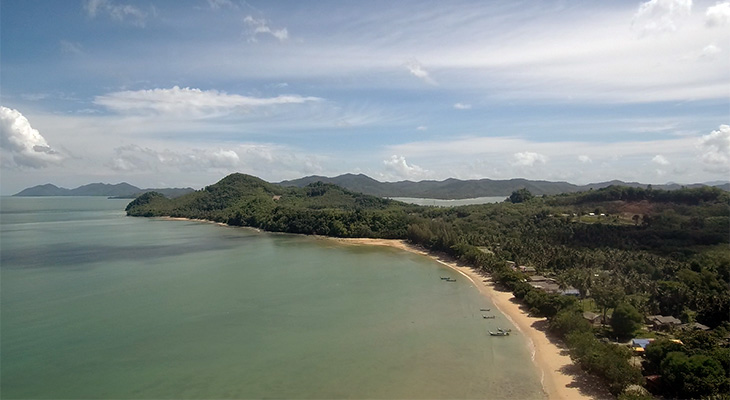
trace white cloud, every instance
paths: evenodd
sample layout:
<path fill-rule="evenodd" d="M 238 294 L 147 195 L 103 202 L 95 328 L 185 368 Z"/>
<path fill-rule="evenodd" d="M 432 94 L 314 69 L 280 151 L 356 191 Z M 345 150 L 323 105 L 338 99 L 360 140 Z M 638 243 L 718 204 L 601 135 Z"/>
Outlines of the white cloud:
<path fill-rule="evenodd" d="M 730 125 L 722 125 L 717 129 L 708 134 L 701 137 L 699 142 L 699 146 L 702 152 L 701 157 L 705 170 L 711 172 L 726 173 L 730 172 Z"/>
<path fill-rule="evenodd" d="M 249 15 L 244 18 L 244 22 L 251 30 L 251 34 L 250 39 L 255 41 L 258 34 L 269 34 L 277 39 L 282 42 L 287 40 L 289 37 L 287 28 L 277 29 L 273 29 L 268 26 L 268 21 L 264 19 L 256 19 Z"/>
<path fill-rule="evenodd" d="M 411 74 L 417 77 L 427 83 L 433 85 L 437 83 L 432 79 L 428 72 L 423 67 L 419 61 L 412 59 L 406 63 L 406 67 Z"/>
<path fill-rule="evenodd" d="M 708 26 L 721 26 L 730 23 L 730 2 L 719 2 L 715 5 L 707 8 L 705 16 L 705 21 Z"/>
<path fill-rule="evenodd" d="M 390 176 L 391 178 L 395 177 L 397 179 L 419 179 L 426 175 L 429 172 L 416 165 L 408 164 L 404 156 L 393 155 L 388 159 L 383 161 L 387 171 L 391 172 Z"/>
<path fill-rule="evenodd" d="M 461 103 L 455 103 L 453 106 L 453 108 L 460 110 L 465 110 L 470 109 L 473 107 L 469 104 Z"/>
<path fill-rule="evenodd" d="M 665 166 L 670 164 L 670 162 L 662 155 L 656 155 L 652 158 L 652 162 L 656 164 Z"/>
<path fill-rule="evenodd" d="M 714 44 L 710 44 L 703 48 L 701 55 L 701 57 L 710 58 L 714 58 L 717 54 L 721 52 L 721 49 L 715 45 Z"/>
<path fill-rule="evenodd" d="M 429 128 L 427 126 L 421 125 L 416 128 L 416 130 L 421 131 L 425 131 Z"/>
<path fill-rule="evenodd" d="M 15 166 L 35 168 L 40 168 L 59 163 L 64 157 L 49 146 L 45 138 L 35 129 L 30 124 L 26 117 L 22 115 L 19 111 L 2 106 L 0 106 L 0 144 L 2 148 L 8 154 L 3 155 L 4 166 Z M 9 157 L 14 163 L 7 162 Z"/>
<path fill-rule="evenodd" d="M 589 156 L 585 155 L 580 155 L 579 154 L 578 159 L 581 163 L 592 163 L 592 159 Z"/>
<path fill-rule="evenodd" d="M 544 164 L 549 160 L 546 156 L 538 153 L 526 151 L 513 154 L 514 160 L 513 165 L 518 166 L 533 166 L 537 163 L 538 164 Z"/>
<path fill-rule="evenodd" d="M 226 147 L 188 148 L 169 149 L 159 150 L 154 146 L 126 145 L 115 148 L 113 156 L 106 166 L 117 172 L 152 175 L 161 174 L 168 176 L 176 176 L 180 174 L 212 174 L 220 175 L 238 171 L 253 174 L 266 179 L 279 179 L 297 177 L 303 174 L 312 174 L 321 172 L 321 157 L 311 154 L 302 155 L 300 151 L 273 144 L 244 143 Z"/>
<path fill-rule="evenodd" d="M 144 26 L 148 15 L 147 13 L 132 5 L 126 4 L 118 4 L 111 0 L 86 0 L 84 4 L 84 8 L 90 18 L 95 18 L 100 15 L 106 15 L 115 20 L 121 22 L 127 21 L 135 25 Z"/>
<path fill-rule="evenodd" d="M 691 14 L 692 0 L 650 0 L 640 5 L 632 20 L 632 25 L 641 35 L 666 32 L 673 32 L 677 30 L 681 21 Z"/>
<path fill-rule="evenodd" d="M 243 113 L 249 112 L 252 108 L 270 106 L 290 104 L 297 104 L 320 101 L 320 98 L 295 95 L 283 95 L 266 98 L 235 95 L 213 90 L 202 90 L 193 88 L 173 86 L 173 88 L 115 92 L 96 97 L 93 103 L 106 107 L 111 110 L 123 113 L 148 113 L 167 114 L 198 117 L 204 117 L 222 115 L 238 112 Z"/>

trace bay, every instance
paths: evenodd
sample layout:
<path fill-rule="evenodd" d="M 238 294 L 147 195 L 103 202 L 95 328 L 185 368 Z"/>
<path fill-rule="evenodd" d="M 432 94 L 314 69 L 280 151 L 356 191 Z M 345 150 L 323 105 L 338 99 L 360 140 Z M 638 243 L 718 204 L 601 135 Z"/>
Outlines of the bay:
<path fill-rule="evenodd" d="M 389 248 L 344 245 L 329 239 L 267 233 L 197 222 L 125 217 L 126 200 L 64 198 L 1 198 L 0 207 L 0 388 L 3 398 L 113 398 L 117 399 L 228 398 L 477 398 L 543 399 L 539 379 L 524 339 L 517 334 L 504 338 L 490 337 L 486 330 L 512 326 L 503 315 L 485 321 L 478 309 L 492 306 L 465 278 L 429 258 Z M 442 275 L 456 278 L 456 283 L 441 281 Z"/>
<path fill-rule="evenodd" d="M 493 196 L 489 197 L 483 197 L 460 199 L 440 199 L 420 198 L 398 197 L 392 197 L 391 199 L 407 203 L 425 206 L 444 207 L 455 207 L 469 205 L 473 205 L 493 203 L 499 203 L 505 201 L 508 196 Z"/>

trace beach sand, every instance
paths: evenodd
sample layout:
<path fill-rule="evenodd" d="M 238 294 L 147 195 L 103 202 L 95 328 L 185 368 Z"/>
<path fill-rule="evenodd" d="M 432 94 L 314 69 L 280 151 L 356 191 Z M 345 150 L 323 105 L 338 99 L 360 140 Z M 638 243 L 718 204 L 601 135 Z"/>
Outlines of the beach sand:
<path fill-rule="evenodd" d="M 549 399 L 611 399 L 615 398 L 596 379 L 580 370 L 580 368 L 572 363 L 567 351 L 560 342 L 548 334 L 546 318 L 530 317 L 511 292 L 498 290 L 488 276 L 482 275 L 471 268 L 443 254 L 433 253 L 408 243 L 404 240 L 327 238 L 341 243 L 357 245 L 376 245 L 392 247 L 430 257 L 462 274 L 507 317 L 528 340 L 533 356 L 533 361 L 541 372 L 541 378 L 543 389 Z"/>

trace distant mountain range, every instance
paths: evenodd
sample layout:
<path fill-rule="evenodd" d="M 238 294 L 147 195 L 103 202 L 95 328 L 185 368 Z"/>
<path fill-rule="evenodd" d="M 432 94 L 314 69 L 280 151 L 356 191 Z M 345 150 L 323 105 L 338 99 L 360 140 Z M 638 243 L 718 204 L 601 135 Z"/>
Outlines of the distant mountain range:
<path fill-rule="evenodd" d="M 302 187 L 315 182 L 332 183 L 352 191 L 380 197 L 404 197 L 438 199 L 462 199 L 497 196 L 508 196 L 515 190 L 525 188 L 535 195 L 567 193 L 599 189 L 613 185 L 645 188 L 649 185 L 636 182 L 625 182 L 616 180 L 585 185 L 577 185 L 566 182 L 557 182 L 521 179 L 497 180 L 488 179 L 470 180 L 462 180 L 451 178 L 441 181 L 428 180 L 420 181 L 381 182 L 362 174 L 344 174 L 335 177 L 309 176 L 298 179 L 279 182 L 278 185 Z M 125 182 L 116 184 L 93 183 L 73 189 L 68 189 L 49 184 L 35 186 L 25 189 L 13 196 L 101 196 L 125 198 L 134 198 L 146 192 L 156 191 L 171 199 L 195 190 L 191 188 L 141 189 Z M 730 192 L 730 181 L 683 185 L 673 183 L 662 185 L 653 185 L 654 189 L 675 190 L 684 187 L 691 188 L 705 186 L 714 186 Z"/>
<path fill-rule="evenodd" d="M 462 180 L 451 178 L 441 181 L 428 180 L 416 182 L 409 181 L 391 182 L 380 182 L 362 174 L 344 174 L 336 177 L 310 176 L 294 180 L 281 181 L 278 185 L 303 187 L 311 183 L 319 181 L 336 184 L 350 190 L 380 197 L 402 197 L 444 199 L 460 199 L 497 196 L 509 196 L 513 191 L 524 188 L 536 195 L 546 194 L 550 195 L 599 189 L 613 185 L 645 188 L 649 185 L 636 182 L 625 182 L 617 180 L 606 182 L 577 185 L 566 182 L 555 182 L 536 180 L 519 179 L 501 180 L 484 179 L 474 180 Z M 675 190 L 684 187 L 691 188 L 705 186 L 714 186 L 730 192 L 730 182 L 713 182 L 709 184 L 698 184 L 682 185 L 678 184 L 652 185 L 654 189 Z"/>
<path fill-rule="evenodd" d="M 101 196 L 123 198 L 135 198 L 143 193 L 153 191 L 158 192 L 169 198 L 177 197 L 195 191 L 191 188 L 165 188 L 143 189 L 136 187 L 125 182 L 117 184 L 94 183 L 78 187 L 74 189 L 68 189 L 49 184 L 39 185 L 25 189 L 12 196 L 25 196 L 29 197 L 48 196 Z"/>

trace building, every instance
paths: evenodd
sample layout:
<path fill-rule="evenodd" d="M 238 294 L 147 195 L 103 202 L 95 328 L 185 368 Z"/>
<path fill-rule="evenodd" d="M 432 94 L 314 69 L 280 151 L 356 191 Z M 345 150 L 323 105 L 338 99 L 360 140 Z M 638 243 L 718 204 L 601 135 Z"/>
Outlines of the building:
<path fill-rule="evenodd" d="M 602 315 L 591 312 L 583 312 L 582 316 L 585 319 L 593 325 L 598 325 L 601 323 Z"/>
<path fill-rule="evenodd" d="M 647 320 L 654 330 L 668 330 L 678 326 L 682 324 L 680 320 L 672 316 L 653 315 L 648 317 L 647 316 Z"/>

